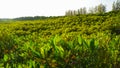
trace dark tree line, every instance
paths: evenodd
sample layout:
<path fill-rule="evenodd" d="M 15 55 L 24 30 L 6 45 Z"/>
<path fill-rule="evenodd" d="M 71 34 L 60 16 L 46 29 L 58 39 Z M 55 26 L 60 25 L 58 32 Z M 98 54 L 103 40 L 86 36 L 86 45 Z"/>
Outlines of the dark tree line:
<path fill-rule="evenodd" d="M 61 17 L 63 16 L 56 16 L 58 17 L 54 16 L 48 16 L 50 17 L 46 16 L 35 16 L 33 17 L 31 16 L 28 16 L 24 17 L 15 18 L 12 20 L 18 20 L 22 21 L 27 20 L 39 20 L 52 19 Z"/>
<path fill-rule="evenodd" d="M 32 17 L 28 16 L 29 17 L 21 17 L 13 19 L 15 20 L 34 20 L 43 19 L 47 19 L 49 17 L 41 16 L 36 16 Z"/>

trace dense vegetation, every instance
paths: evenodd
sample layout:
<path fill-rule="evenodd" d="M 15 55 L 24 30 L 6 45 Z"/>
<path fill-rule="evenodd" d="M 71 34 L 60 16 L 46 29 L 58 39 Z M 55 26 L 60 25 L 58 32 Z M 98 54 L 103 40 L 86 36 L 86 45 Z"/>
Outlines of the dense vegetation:
<path fill-rule="evenodd" d="M 45 68 L 43 67 L 50 68 L 48 67 L 57 68 L 107 68 L 119 68 L 120 66 L 120 15 L 120 11 L 112 11 L 107 13 L 91 14 L 81 15 L 69 16 L 50 18 L 46 19 L 42 20 L 43 19 L 33 20 L 27 20 L 21 21 L 17 20 L 13 20 L 7 23 L 2 23 L 2 21 L 1 20 L 0 29 L 0 67 L 11 68 Z"/>

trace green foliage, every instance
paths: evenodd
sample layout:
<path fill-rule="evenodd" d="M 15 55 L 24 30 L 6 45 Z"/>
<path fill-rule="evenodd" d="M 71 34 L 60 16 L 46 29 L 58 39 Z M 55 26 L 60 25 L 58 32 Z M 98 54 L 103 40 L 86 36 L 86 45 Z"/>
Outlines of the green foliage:
<path fill-rule="evenodd" d="M 115 16 L 114 14 L 117 13 L 119 14 L 119 12 L 114 11 L 109 13 L 101 14 L 92 14 L 84 15 L 78 16 L 80 15 L 73 16 L 69 16 L 54 18 L 47 19 L 43 20 L 25 21 L 13 21 L 13 23 L 4 23 L 0 24 L 0 67 L 3 68 L 3 67 L 8 68 L 68 68 L 66 67 L 73 68 L 119 68 L 120 66 L 120 33 L 116 33 L 115 29 L 116 30 L 119 29 L 119 25 L 120 21 L 119 19 L 119 15 Z"/>

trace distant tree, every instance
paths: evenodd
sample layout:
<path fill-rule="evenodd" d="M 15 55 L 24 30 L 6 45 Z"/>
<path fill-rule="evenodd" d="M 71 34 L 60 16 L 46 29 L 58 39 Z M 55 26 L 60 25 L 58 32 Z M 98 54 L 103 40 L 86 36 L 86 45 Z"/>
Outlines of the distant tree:
<path fill-rule="evenodd" d="M 82 10 L 82 14 L 86 14 L 87 12 L 86 7 L 85 6 Z"/>
<path fill-rule="evenodd" d="M 83 12 L 83 9 L 81 7 L 80 9 L 80 14 L 84 13 Z"/>
<path fill-rule="evenodd" d="M 115 3 L 116 2 L 113 2 L 112 9 L 114 12 L 116 10 Z"/>
<path fill-rule="evenodd" d="M 100 5 L 90 8 L 89 9 L 89 13 L 93 14 L 96 13 L 105 13 L 106 11 L 106 6 L 102 4 L 98 4 Z M 66 16 L 76 15 L 79 14 L 87 14 L 87 12 L 86 7 L 82 8 L 81 8 L 77 10 L 70 10 L 65 13 Z"/>
<path fill-rule="evenodd" d="M 97 13 L 98 11 L 98 6 L 95 6 L 94 10 L 93 8 L 94 13 Z"/>
<path fill-rule="evenodd" d="M 78 15 L 79 14 L 77 9 L 76 11 L 75 9 L 75 14 Z"/>
<path fill-rule="evenodd" d="M 73 15 L 76 15 L 77 14 L 75 9 L 74 11 L 73 9 Z"/>
<path fill-rule="evenodd" d="M 90 8 L 89 9 L 89 13 L 93 14 L 96 13 L 102 13 L 106 12 L 106 6 L 102 4 L 98 4 L 100 5 Z"/>
<path fill-rule="evenodd" d="M 106 8 L 105 5 L 101 4 L 97 6 L 98 8 L 98 13 L 102 13 L 106 12 Z"/>
<path fill-rule="evenodd" d="M 120 10 L 120 0 L 115 1 L 117 2 L 113 2 L 112 9 L 113 11 Z"/>
<path fill-rule="evenodd" d="M 85 8 L 81 8 L 77 10 L 69 10 L 65 12 L 66 17 L 67 16 L 70 16 L 80 14 L 86 14 L 87 12 L 86 8 L 84 7 Z"/>
<path fill-rule="evenodd" d="M 69 11 L 66 11 L 65 14 L 67 16 L 69 16 L 70 12 L 69 14 Z"/>
<path fill-rule="evenodd" d="M 77 13 L 80 14 L 80 9 L 79 10 L 78 8 Z"/>
<path fill-rule="evenodd" d="M 73 11 L 71 10 L 67 10 L 69 11 L 66 11 L 65 15 L 68 16 L 69 16 L 73 15 Z"/>
<path fill-rule="evenodd" d="M 94 13 L 94 8 L 92 7 L 90 8 L 89 9 L 89 13 L 92 14 Z"/>
<path fill-rule="evenodd" d="M 83 8 L 78 9 L 77 13 L 80 14 L 86 14 L 87 12 L 86 8 L 85 7 Z"/>
<path fill-rule="evenodd" d="M 120 0 L 117 0 L 116 3 L 116 10 L 120 10 Z"/>

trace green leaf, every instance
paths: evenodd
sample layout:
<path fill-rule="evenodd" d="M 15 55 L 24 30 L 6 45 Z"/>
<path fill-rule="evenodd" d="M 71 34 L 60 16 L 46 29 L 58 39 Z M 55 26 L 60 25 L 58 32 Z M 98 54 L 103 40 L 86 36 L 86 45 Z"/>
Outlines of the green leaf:
<path fill-rule="evenodd" d="M 61 38 L 57 35 L 56 35 L 53 40 L 54 46 L 57 46 L 57 43 L 60 42 Z"/>
<path fill-rule="evenodd" d="M 5 68 L 3 67 L 4 63 L 0 63 L 0 67 L 3 68 L 1 67 Z"/>
<path fill-rule="evenodd" d="M 87 42 L 83 39 L 82 41 L 84 46 L 82 47 L 89 47 Z"/>
<path fill-rule="evenodd" d="M 33 53 L 39 57 L 40 57 L 40 53 L 34 50 L 32 50 Z"/>
<path fill-rule="evenodd" d="M 91 39 L 90 44 L 90 48 L 93 52 L 95 48 L 95 40 L 93 39 Z"/>
<path fill-rule="evenodd" d="M 41 48 L 40 51 L 43 58 L 45 58 L 45 53 L 43 48 Z"/>
<path fill-rule="evenodd" d="M 23 68 L 21 64 L 20 65 L 19 63 L 18 68 Z"/>
<path fill-rule="evenodd" d="M 4 59 L 5 63 L 9 58 L 8 55 L 4 55 Z"/>
<path fill-rule="evenodd" d="M 29 63 L 29 67 L 32 68 L 32 67 L 35 68 L 35 61 L 30 60 Z"/>
<path fill-rule="evenodd" d="M 81 46 L 83 43 L 82 41 L 84 40 L 80 37 L 82 36 L 78 36 L 78 42 Z"/>
<path fill-rule="evenodd" d="M 68 41 L 68 48 L 70 49 L 74 49 L 73 45 L 73 41 Z"/>
<path fill-rule="evenodd" d="M 59 48 L 58 47 L 60 54 L 60 55 L 63 59 L 64 54 L 64 50 L 60 45 Z"/>

